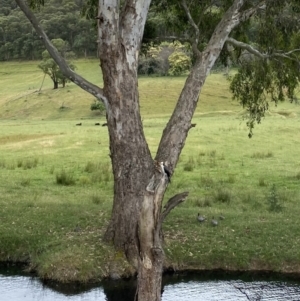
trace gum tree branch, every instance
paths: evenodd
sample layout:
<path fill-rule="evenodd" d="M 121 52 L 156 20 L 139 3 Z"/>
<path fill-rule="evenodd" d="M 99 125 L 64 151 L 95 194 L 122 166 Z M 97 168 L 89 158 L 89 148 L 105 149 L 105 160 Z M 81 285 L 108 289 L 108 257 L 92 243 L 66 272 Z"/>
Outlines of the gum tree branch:
<path fill-rule="evenodd" d="M 298 58 L 290 56 L 296 53 L 296 52 L 300 52 L 300 49 L 294 49 L 290 51 L 286 52 L 274 52 L 270 54 L 266 54 L 261 52 L 252 46 L 246 43 L 238 41 L 233 38 L 227 38 L 226 42 L 236 47 L 247 50 L 250 53 L 261 59 L 282 58 L 283 58 L 299 62 Z"/>
<path fill-rule="evenodd" d="M 198 26 L 197 26 L 192 17 L 189 9 L 187 5 L 185 0 L 182 0 L 182 6 L 184 9 L 188 18 L 189 22 L 194 29 L 195 34 L 195 38 L 192 44 L 192 48 L 195 55 L 200 55 L 200 51 L 199 51 L 197 46 L 199 42 L 199 36 L 200 34 Z"/>
<path fill-rule="evenodd" d="M 26 16 L 31 23 L 34 28 L 42 41 L 45 47 L 58 65 L 62 71 L 65 76 L 77 85 L 86 91 L 94 96 L 98 99 L 103 101 L 106 106 L 107 103 L 106 98 L 104 95 L 103 90 L 99 87 L 91 83 L 79 75 L 70 68 L 64 59 L 57 50 L 51 42 L 35 16 L 27 5 L 24 0 L 15 0 L 17 4 Z"/>

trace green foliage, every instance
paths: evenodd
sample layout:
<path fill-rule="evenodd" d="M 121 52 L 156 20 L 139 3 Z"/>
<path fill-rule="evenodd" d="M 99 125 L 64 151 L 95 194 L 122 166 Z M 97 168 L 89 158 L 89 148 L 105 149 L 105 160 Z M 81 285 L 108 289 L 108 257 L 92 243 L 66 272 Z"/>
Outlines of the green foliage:
<path fill-rule="evenodd" d="M 105 105 L 104 105 L 102 101 L 97 100 L 93 100 L 95 101 L 91 104 L 90 109 L 93 111 L 97 111 L 101 114 L 99 115 L 104 115 L 106 111 Z"/>
<path fill-rule="evenodd" d="M 230 88 L 233 94 L 234 99 L 238 99 L 241 104 L 247 110 L 248 116 L 249 137 L 252 137 L 255 122 L 260 123 L 266 112 L 269 108 L 269 102 L 270 100 L 277 103 L 286 99 L 293 100 L 295 91 L 300 78 L 298 73 L 295 68 L 296 66 L 293 61 L 287 61 L 284 65 L 281 61 L 260 60 L 252 58 L 252 60 L 243 64 L 236 75 L 233 76 Z"/>
<path fill-rule="evenodd" d="M 255 123 L 260 123 L 269 107 L 271 101 L 276 104 L 285 100 L 293 101 L 295 98 L 295 92 L 300 80 L 299 71 L 299 63 L 300 55 L 299 51 L 294 51 L 300 46 L 299 29 L 299 3 L 292 0 L 290 1 L 266 1 L 266 10 L 261 11 L 258 18 L 252 23 L 249 23 L 249 26 L 253 25 L 250 44 L 260 52 L 260 56 L 254 56 L 246 51 L 242 52 L 244 58 L 239 60 L 239 67 L 238 72 L 232 79 L 230 88 L 234 98 L 238 100 L 247 111 L 248 115 L 249 138 L 252 136 Z"/>
<path fill-rule="evenodd" d="M 189 70 L 191 66 L 191 60 L 189 56 L 188 56 L 184 53 L 180 51 L 176 51 L 170 55 L 169 58 L 170 67 L 169 72 L 170 75 L 179 75 L 183 74 Z"/>
<path fill-rule="evenodd" d="M 75 52 L 79 56 L 96 56 L 97 46 L 95 42 L 97 38 L 97 32 L 96 27 L 92 25 L 96 20 L 87 20 L 80 15 L 80 11 L 85 2 L 66 0 L 58 4 L 57 0 L 40 1 L 30 0 L 29 3 L 34 9 L 38 19 L 43 20 L 42 25 L 50 39 L 56 38 L 60 38 L 68 42 L 71 51 Z M 45 49 L 38 35 L 33 31 L 30 23 L 23 13 L 16 9 L 16 5 L 14 0 L 2 1 L 0 7 L 0 61 L 18 59 L 34 60 L 41 59 L 41 53 Z"/>

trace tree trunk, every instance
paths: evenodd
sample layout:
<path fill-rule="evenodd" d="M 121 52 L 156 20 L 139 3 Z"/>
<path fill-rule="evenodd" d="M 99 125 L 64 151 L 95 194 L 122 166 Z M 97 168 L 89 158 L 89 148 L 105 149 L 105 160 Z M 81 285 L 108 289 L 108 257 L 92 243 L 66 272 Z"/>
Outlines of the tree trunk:
<path fill-rule="evenodd" d="M 58 82 L 57 81 L 53 81 L 54 87 L 53 89 L 58 89 Z"/>
<path fill-rule="evenodd" d="M 161 212 L 162 202 L 166 186 L 166 177 L 163 169 L 158 166 L 157 173 L 153 176 L 148 185 L 141 205 L 140 214 L 138 225 L 139 249 L 139 257 L 137 291 L 137 300 L 161 300 L 161 285 L 163 269 L 164 255 L 161 237 Z"/>
<path fill-rule="evenodd" d="M 114 198 L 111 221 L 105 236 L 108 239 L 112 239 L 116 248 L 122 249 L 133 266 L 138 270 L 139 256 L 139 249 L 138 226 L 141 205 L 143 201 L 147 186 L 154 173 L 154 167 L 153 160 L 144 135 L 140 113 L 137 72 L 137 57 L 144 26 L 138 27 L 132 23 L 139 22 L 145 22 L 150 0 L 146 0 L 135 10 L 130 0 L 123 8 L 122 32 L 119 31 L 120 26 L 118 17 L 119 9 L 117 1 L 110 1 L 109 7 L 105 1 L 99 1 L 99 14 L 98 18 L 99 38 L 99 53 L 104 85 L 103 92 L 106 106 L 110 143 L 110 155 L 112 162 L 114 178 Z"/>

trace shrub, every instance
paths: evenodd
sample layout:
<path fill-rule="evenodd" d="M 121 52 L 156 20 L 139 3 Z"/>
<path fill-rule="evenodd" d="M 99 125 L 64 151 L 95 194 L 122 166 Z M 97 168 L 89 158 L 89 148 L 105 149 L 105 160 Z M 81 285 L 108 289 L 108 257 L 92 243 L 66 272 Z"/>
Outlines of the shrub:
<path fill-rule="evenodd" d="M 91 104 L 90 109 L 93 111 L 98 111 L 100 115 L 104 115 L 106 111 L 105 105 L 100 101 L 96 99 L 95 98 L 94 103 Z"/>
<path fill-rule="evenodd" d="M 138 67 L 138 74 L 143 75 L 151 75 L 156 74 L 161 75 L 165 75 L 165 72 L 163 68 L 162 60 L 158 57 L 140 57 Z"/>
<path fill-rule="evenodd" d="M 183 74 L 190 69 L 191 65 L 191 58 L 188 56 L 183 52 L 179 50 L 174 52 L 169 56 L 169 61 L 170 65 L 169 74 L 172 75 L 179 75 Z"/>

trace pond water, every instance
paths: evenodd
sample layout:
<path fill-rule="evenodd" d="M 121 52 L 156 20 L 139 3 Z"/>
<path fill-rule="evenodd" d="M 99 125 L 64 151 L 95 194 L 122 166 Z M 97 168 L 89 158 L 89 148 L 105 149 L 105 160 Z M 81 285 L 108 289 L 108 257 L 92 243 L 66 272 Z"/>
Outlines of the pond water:
<path fill-rule="evenodd" d="M 187 274 L 171 275 L 164 276 L 162 296 L 162 301 L 186 301 L 190 300 L 221 301 L 240 301 L 244 300 L 259 301 L 265 301 L 269 300 L 276 301 L 284 300 L 291 301 L 300 301 L 300 281 L 288 281 L 278 277 L 274 278 L 269 276 L 263 278 L 253 274 L 227 275 L 229 274 L 212 273 L 192 274 Z M 24 273 L 19 268 L 11 267 L 0 267 L 0 301 L 7 301 L 78 301 L 131 301 L 134 299 L 135 287 L 134 281 L 105 281 L 100 284 L 91 286 L 69 285 L 61 285 L 52 282 L 46 284 L 42 282 L 37 278 Z"/>

